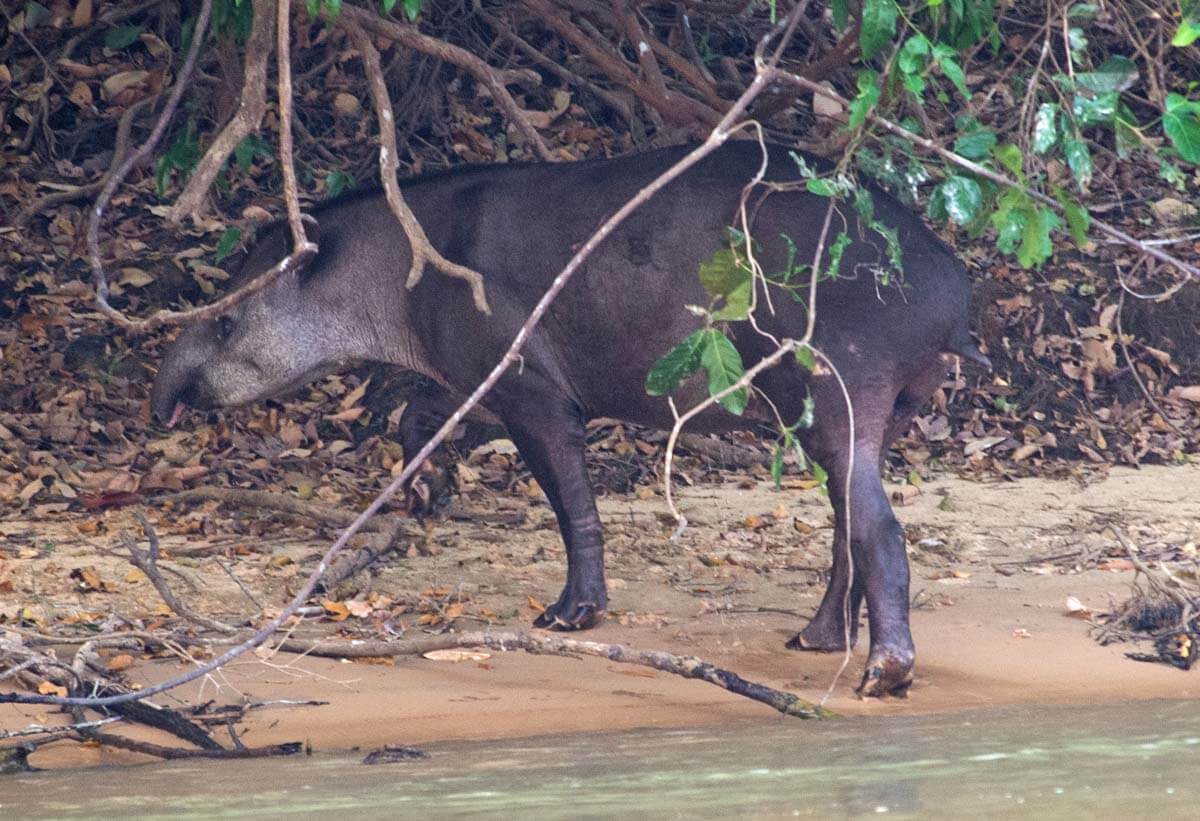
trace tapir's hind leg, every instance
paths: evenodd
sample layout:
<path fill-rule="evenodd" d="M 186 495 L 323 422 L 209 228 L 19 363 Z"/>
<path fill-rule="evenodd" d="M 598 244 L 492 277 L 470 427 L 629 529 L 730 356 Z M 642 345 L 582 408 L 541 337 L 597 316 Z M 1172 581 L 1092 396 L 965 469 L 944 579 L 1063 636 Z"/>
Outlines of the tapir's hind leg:
<path fill-rule="evenodd" d="M 519 401 L 496 408 L 527 466 L 547 496 L 555 512 L 567 554 L 567 581 L 560 597 L 535 619 L 535 626 L 559 630 L 587 629 L 602 622 L 607 607 L 602 528 L 585 465 L 585 429 L 583 416 L 573 402 L 564 397 L 526 394 Z"/>
<path fill-rule="evenodd" d="M 834 558 L 829 586 L 812 622 L 787 644 L 792 649 L 836 651 L 845 649 L 847 634 L 852 646 L 856 640 L 860 604 L 865 596 L 870 618 L 871 650 L 859 693 L 866 695 L 904 694 L 911 684 L 914 649 L 909 627 L 908 566 L 902 529 L 893 514 L 880 477 L 880 464 L 893 439 L 907 429 L 913 415 L 940 383 L 945 370 L 939 358 L 898 391 L 883 390 L 882 379 L 863 391 L 854 391 L 856 428 L 852 452 L 848 427 L 827 421 L 810 444 L 813 454 L 829 472 L 829 491 L 835 515 Z M 846 548 L 846 528 L 850 529 L 854 571 L 851 575 Z M 817 406 L 830 408 L 833 397 Z M 848 454 L 854 452 L 852 476 Z"/>

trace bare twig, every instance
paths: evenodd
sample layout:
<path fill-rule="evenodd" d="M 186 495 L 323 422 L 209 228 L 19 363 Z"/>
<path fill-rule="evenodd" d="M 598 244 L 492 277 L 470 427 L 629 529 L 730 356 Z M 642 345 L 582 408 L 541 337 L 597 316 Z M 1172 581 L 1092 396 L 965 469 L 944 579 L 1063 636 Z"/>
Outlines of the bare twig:
<path fill-rule="evenodd" d="M 394 215 L 402 227 L 408 240 L 412 257 L 405 287 L 411 289 L 418 285 L 427 262 L 448 276 L 464 280 L 469 284 L 476 309 L 485 314 L 490 314 L 484 288 L 483 278 L 479 272 L 446 259 L 431 243 L 415 215 L 404 200 L 397 181 L 398 159 L 394 117 L 377 51 L 365 31 L 354 22 L 343 23 L 361 55 L 372 101 L 378 117 L 381 147 L 379 153 L 380 173 L 387 201 Z"/>
<path fill-rule="evenodd" d="M 290 40 L 290 0 L 276 0 L 277 8 L 276 31 L 276 56 L 278 80 L 278 98 L 280 127 L 279 132 L 279 149 L 288 224 L 292 235 L 293 247 L 297 252 L 308 248 L 314 255 L 317 247 L 308 241 L 305 231 L 298 198 L 298 187 L 293 156 L 292 120 L 293 114 L 293 100 L 289 44 Z"/>

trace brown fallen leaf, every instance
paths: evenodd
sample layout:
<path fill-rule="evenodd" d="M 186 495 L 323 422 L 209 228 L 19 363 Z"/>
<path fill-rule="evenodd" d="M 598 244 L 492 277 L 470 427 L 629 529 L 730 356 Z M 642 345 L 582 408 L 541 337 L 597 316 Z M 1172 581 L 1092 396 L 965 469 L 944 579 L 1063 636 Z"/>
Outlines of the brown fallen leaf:
<path fill-rule="evenodd" d="M 108 672 L 112 673 L 121 672 L 128 669 L 134 665 L 134 658 L 128 654 L 121 654 L 111 658 L 106 666 Z"/>
<path fill-rule="evenodd" d="M 343 621 L 350 617 L 350 609 L 343 603 L 334 601 L 327 599 L 322 599 L 320 603 L 330 617 L 332 621 L 338 622 Z"/>

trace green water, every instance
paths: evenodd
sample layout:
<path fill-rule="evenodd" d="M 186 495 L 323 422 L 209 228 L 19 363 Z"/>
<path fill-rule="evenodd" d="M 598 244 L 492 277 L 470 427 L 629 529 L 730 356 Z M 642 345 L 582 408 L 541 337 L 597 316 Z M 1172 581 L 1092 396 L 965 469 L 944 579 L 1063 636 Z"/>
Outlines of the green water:
<path fill-rule="evenodd" d="M 833 818 L 883 815 L 926 818 L 1200 818 L 1200 702 L 1173 701 L 1084 707 L 1033 707 L 931 716 L 842 719 L 817 723 L 778 718 L 734 729 L 634 732 L 547 737 L 506 742 L 458 742 L 427 745 L 428 760 L 373 766 L 360 765 L 361 754 L 235 762 L 193 762 L 32 774 L 0 780 L 0 818 L 100 818 L 321 817 L 339 819 L 415 817 L 579 818 L 806 817 Z"/>

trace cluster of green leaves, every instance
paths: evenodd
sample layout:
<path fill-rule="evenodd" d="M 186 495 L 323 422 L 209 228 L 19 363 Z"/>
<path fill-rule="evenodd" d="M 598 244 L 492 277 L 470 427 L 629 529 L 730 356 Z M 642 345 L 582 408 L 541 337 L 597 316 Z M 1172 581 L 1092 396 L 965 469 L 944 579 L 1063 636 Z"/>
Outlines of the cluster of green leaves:
<path fill-rule="evenodd" d="M 378 0 L 380 11 L 384 14 L 390 14 L 399 3 L 406 17 L 410 22 L 414 22 L 427 7 L 429 0 Z M 343 4 L 342 0 L 305 0 L 307 13 L 311 19 L 318 19 L 323 12 L 335 20 L 339 14 Z"/>
<path fill-rule="evenodd" d="M 857 77 L 857 93 L 849 109 L 849 127 L 860 127 L 882 100 L 894 102 L 908 97 L 923 106 L 930 96 L 942 103 L 951 102 L 949 91 L 970 98 L 959 56 L 963 49 L 987 39 L 995 50 L 998 43 L 994 0 L 927 0 L 903 5 L 895 0 L 863 0 L 859 40 L 865 66 Z M 1109 131 L 1120 157 L 1150 145 L 1143 135 L 1152 123 L 1140 123 L 1122 95 L 1138 82 L 1139 70 L 1133 59 L 1116 54 L 1093 66 L 1086 28 L 1100 10 L 1095 4 L 1078 2 L 1066 11 L 1066 40 L 1073 71 L 1056 75 L 1042 88 L 1029 144 L 1034 156 L 1062 159 L 1078 192 L 1086 192 L 1095 169 L 1085 130 Z M 970 172 L 950 170 L 928 201 L 928 212 L 934 220 L 951 220 L 975 235 L 994 228 L 998 248 L 1026 267 L 1041 267 L 1053 253 L 1052 233 L 1065 226 L 1056 212 L 1024 192 L 1006 189 Z M 1000 144 L 997 134 L 971 117 L 959 117 L 954 152 L 993 170 L 1006 172 L 1025 185 L 1044 190 L 1061 204 L 1066 227 L 1078 244 L 1086 241 L 1089 215 L 1064 188 L 1025 171 L 1026 159 L 1015 144 Z M 1187 177 L 1174 162 L 1200 163 L 1200 102 L 1174 91 L 1167 95 L 1161 126 L 1170 146 L 1158 150 L 1162 175 L 1178 187 Z M 912 204 L 926 175 L 900 140 L 891 137 L 880 140 L 881 150 L 863 149 L 855 161 Z M 1186 0 L 1175 44 L 1194 41 L 1193 27 L 1200 15 L 1200 0 Z M 910 119 L 901 124 L 920 134 L 920 123 Z M 834 22 L 846 19 L 834 4 Z"/>

